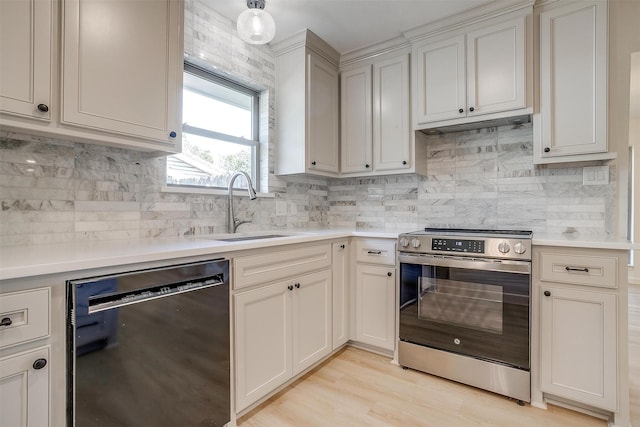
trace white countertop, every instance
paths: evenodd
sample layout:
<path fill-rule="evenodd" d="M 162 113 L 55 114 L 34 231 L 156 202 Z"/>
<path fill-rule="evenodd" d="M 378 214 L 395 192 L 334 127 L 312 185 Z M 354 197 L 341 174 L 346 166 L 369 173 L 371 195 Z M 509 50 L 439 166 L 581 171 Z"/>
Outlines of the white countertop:
<path fill-rule="evenodd" d="M 0 280 L 31 277 L 36 276 L 148 262 L 171 260 L 178 258 L 217 255 L 223 256 L 229 252 L 270 247 L 348 237 L 397 238 L 398 233 L 379 231 L 355 231 L 347 229 L 319 229 L 321 230 L 283 231 L 272 230 L 253 234 L 272 234 L 287 235 L 284 237 L 228 242 L 215 239 L 226 236 L 199 236 L 180 238 L 164 238 L 65 243 L 61 244 L 0 247 Z M 544 236 L 534 235 L 532 243 L 537 245 L 627 250 L 640 247 L 625 240 L 615 239 L 582 238 L 570 235 L 552 236 Z M 245 236 L 240 233 L 232 236 Z"/>
<path fill-rule="evenodd" d="M 224 256 L 228 252 L 271 247 L 280 245 L 302 243 L 355 236 L 385 238 L 395 239 L 399 233 L 372 232 L 354 232 L 350 230 L 334 229 L 295 232 L 271 230 L 250 235 L 285 235 L 285 237 L 228 242 L 215 239 L 227 237 L 242 237 L 247 235 L 240 233 L 235 235 L 197 236 L 181 238 L 164 238 L 65 243 L 61 244 L 0 247 L 0 280 L 28 277 L 147 262 L 170 260 L 178 258 L 212 255 Z"/>
<path fill-rule="evenodd" d="M 568 234 L 552 235 L 534 234 L 532 240 L 532 244 L 538 246 L 556 246 L 582 248 L 603 249 L 625 250 L 640 249 L 640 244 L 631 242 L 625 239 L 609 237 L 581 236 L 578 234 Z"/>

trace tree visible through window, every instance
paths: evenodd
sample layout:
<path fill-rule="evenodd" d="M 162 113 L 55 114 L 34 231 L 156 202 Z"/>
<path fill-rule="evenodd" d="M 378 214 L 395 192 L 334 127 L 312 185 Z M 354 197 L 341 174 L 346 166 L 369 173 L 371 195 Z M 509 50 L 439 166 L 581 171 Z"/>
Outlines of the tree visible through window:
<path fill-rule="evenodd" d="M 226 188 L 231 177 L 237 171 L 247 171 L 257 187 L 258 151 L 258 96 L 257 92 L 189 64 L 185 64 L 183 91 L 183 130 L 182 153 L 167 157 L 167 184 L 171 185 L 219 188 Z M 238 180 L 238 186 L 246 186 L 245 180 Z"/>

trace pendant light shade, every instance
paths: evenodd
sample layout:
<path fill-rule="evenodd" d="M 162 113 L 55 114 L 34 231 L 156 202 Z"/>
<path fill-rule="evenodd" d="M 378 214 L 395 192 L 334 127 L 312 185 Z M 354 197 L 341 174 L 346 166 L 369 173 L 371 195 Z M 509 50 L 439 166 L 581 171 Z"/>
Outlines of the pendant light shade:
<path fill-rule="evenodd" d="M 265 4 L 265 0 L 247 0 L 247 5 L 248 9 L 242 12 L 237 19 L 237 32 L 241 39 L 251 44 L 265 44 L 269 42 L 274 38 L 276 29 L 274 20 L 270 14 L 264 10 Z"/>

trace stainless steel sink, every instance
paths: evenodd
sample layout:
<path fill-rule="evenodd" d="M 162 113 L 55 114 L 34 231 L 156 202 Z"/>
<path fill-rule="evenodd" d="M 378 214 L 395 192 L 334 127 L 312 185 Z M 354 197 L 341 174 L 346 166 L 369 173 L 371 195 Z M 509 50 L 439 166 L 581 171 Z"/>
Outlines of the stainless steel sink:
<path fill-rule="evenodd" d="M 272 234 L 266 235 L 243 236 L 232 237 L 218 238 L 213 238 L 212 240 L 231 242 L 243 241 L 263 239 L 280 238 L 285 237 L 289 237 L 292 235 Z"/>

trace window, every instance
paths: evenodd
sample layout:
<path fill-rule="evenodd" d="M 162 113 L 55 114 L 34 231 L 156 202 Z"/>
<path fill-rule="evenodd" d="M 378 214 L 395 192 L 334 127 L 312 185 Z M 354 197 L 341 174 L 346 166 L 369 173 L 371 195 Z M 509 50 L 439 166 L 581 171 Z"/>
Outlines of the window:
<path fill-rule="evenodd" d="M 245 171 L 250 175 L 254 183 L 254 187 L 258 188 L 257 175 L 259 154 L 258 129 L 258 116 L 259 94 L 253 90 L 189 64 L 185 63 L 183 90 L 183 130 L 182 153 L 167 157 L 166 185 L 217 188 L 227 188 L 231 176 L 238 171 Z M 236 185 L 246 187 L 245 179 L 239 179 Z"/>

